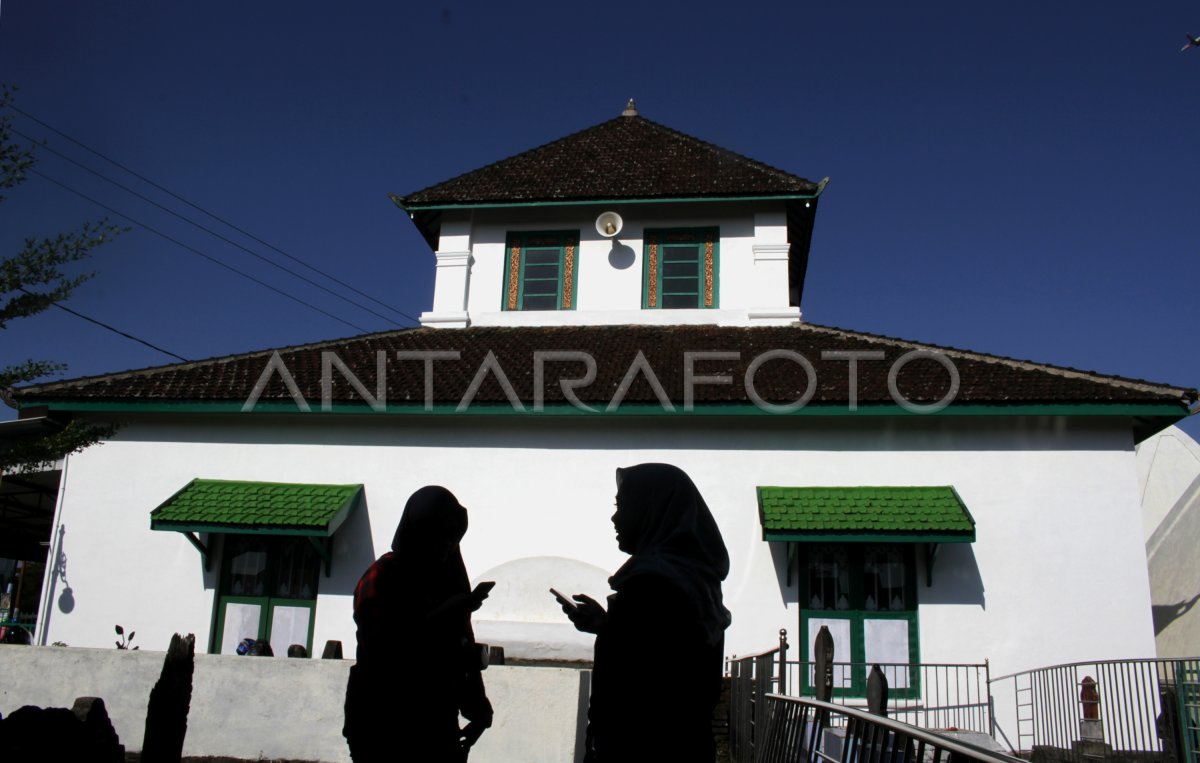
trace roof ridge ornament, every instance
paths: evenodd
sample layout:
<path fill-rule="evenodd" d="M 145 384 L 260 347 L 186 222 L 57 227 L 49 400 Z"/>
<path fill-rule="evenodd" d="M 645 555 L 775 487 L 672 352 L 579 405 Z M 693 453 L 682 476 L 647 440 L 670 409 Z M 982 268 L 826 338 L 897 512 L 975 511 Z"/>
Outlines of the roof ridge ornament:
<path fill-rule="evenodd" d="M 630 98 L 621 115 L 624 117 L 634 117 L 639 115 L 634 99 Z"/>

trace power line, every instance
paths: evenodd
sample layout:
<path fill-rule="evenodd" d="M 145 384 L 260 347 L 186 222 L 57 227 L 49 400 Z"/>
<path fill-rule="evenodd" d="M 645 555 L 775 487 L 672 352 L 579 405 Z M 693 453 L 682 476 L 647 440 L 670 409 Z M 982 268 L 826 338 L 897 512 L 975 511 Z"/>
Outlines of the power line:
<path fill-rule="evenodd" d="M 154 350 L 185 362 L 190 360 L 175 353 L 157 346 L 148 341 L 135 336 L 69 308 L 56 301 L 51 305 L 68 313 L 132 340 L 142 344 Z M 21 292 L 34 297 L 35 294 L 23 288 L 18 287 Z"/>
<path fill-rule="evenodd" d="M 109 177 L 42 143 L 39 149 L 48 151 L 138 198 L 251 255 L 262 261 L 295 277 L 381 319 L 398 326 L 402 325 L 370 308 L 360 304 L 280 264 L 188 218 Z M 37 142 L 34 138 L 12 128 L 13 133 L 27 140 Z"/>
<path fill-rule="evenodd" d="M 298 258 L 174 192 L 125 165 L 10 103 L 8 107 L 18 113 L 155 188 L 262 245 L 278 253 L 369 300 L 416 323 L 420 323 L 416 318 L 377 299 Z"/>
<path fill-rule="evenodd" d="M 368 333 L 368 330 L 313 305 L 293 295 L 283 291 L 220 260 L 180 241 L 113 208 L 35 169 L 29 169 L 30 172 L 129 222 L 142 228 L 190 252 L 241 276 L 261 286 L 363 333 Z"/>

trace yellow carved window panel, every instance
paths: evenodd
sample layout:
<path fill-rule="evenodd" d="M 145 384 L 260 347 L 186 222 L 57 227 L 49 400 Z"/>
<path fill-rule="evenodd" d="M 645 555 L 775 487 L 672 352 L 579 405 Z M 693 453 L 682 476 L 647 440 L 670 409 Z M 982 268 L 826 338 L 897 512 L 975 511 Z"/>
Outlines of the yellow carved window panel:
<path fill-rule="evenodd" d="M 719 230 L 715 228 L 680 229 L 646 230 L 644 256 L 645 260 L 643 307 L 647 309 L 703 309 L 719 307 Z"/>
<path fill-rule="evenodd" d="M 575 308 L 577 297 L 577 255 L 579 244 L 578 231 L 541 231 L 537 232 L 510 232 L 507 237 L 504 298 L 503 305 L 504 310 L 534 311 L 539 310 L 570 310 Z"/>

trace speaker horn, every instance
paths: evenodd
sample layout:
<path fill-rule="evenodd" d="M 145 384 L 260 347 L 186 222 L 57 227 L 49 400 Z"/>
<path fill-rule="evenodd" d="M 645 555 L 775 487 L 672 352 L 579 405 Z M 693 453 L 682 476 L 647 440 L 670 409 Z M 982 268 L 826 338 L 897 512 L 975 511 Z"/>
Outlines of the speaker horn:
<path fill-rule="evenodd" d="M 615 212 L 610 211 L 600 214 L 597 218 L 595 224 L 595 228 L 600 235 L 607 238 L 611 238 L 619 234 L 623 227 L 623 221 L 620 215 Z"/>

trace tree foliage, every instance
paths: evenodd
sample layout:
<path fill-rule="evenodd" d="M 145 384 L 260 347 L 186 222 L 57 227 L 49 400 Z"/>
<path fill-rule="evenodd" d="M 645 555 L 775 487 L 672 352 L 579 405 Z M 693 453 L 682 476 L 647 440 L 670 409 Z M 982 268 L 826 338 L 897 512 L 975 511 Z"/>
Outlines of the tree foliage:
<path fill-rule="evenodd" d="M 70 297 L 74 290 L 91 277 L 92 273 L 72 274 L 68 272 L 70 264 L 86 259 L 94 248 L 110 241 L 124 230 L 104 220 L 83 224 L 79 229 L 43 238 L 27 238 L 19 251 L 0 260 L 0 332 L 6 329 L 12 320 L 35 315 Z M 0 473 L 45 468 L 66 454 L 77 452 L 112 434 L 112 427 L 98 426 L 73 418 L 58 432 L 29 439 L 0 442 Z M 0 203 L 5 199 L 4 192 L 21 185 L 36 161 L 36 146 L 22 145 L 12 132 L 13 113 L 9 108 L 14 92 L 12 87 L 0 85 Z M 7 365 L 0 365 L 0 396 L 12 406 L 11 387 L 66 370 L 64 364 L 47 360 L 27 359 Z"/>

